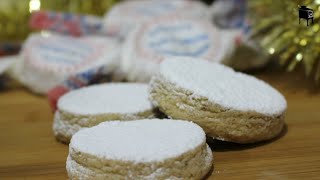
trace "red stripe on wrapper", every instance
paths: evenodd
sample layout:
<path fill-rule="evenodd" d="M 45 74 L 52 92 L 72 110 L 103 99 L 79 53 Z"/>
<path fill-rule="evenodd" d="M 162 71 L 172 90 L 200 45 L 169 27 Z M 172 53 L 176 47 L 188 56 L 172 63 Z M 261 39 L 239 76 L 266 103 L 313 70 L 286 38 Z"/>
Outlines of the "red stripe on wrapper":
<path fill-rule="evenodd" d="M 47 29 L 53 25 L 57 20 L 56 19 L 58 18 L 52 19 L 51 20 L 48 16 L 48 13 L 45 11 L 37 11 L 33 13 L 32 14 L 29 20 L 29 25 L 31 28 L 38 29 Z"/>
<path fill-rule="evenodd" d="M 70 91 L 69 89 L 63 86 L 58 86 L 52 89 L 48 92 L 48 97 L 49 103 L 53 111 L 56 111 L 57 107 L 57 103 L 59 98 L 66 93 Z"/>
<path fill-rule="evenodd" d="M 94 34 L 98 33 L 102 25 L 101 19 L 99 17 L 95 16 L 71 14 L 72 13 L 62 13 L 46 11 L 37 11 L 33 13 L 32 14 L 29 21 L 29 26 L 34 29 L 43 30 L 48 30 L 59 33 L 72 35 L 75 36 L 81 36 L 87 34 Z"/>

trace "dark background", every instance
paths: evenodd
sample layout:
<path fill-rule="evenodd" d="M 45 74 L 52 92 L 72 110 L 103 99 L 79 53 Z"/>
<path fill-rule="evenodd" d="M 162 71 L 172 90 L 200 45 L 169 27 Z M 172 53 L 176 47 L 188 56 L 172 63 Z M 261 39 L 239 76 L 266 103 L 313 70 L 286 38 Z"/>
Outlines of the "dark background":
<path fill-rule="evenodd" d="M 208 4 L 210 4 L 215 0 L 201 0 L 204 2 Z"/>

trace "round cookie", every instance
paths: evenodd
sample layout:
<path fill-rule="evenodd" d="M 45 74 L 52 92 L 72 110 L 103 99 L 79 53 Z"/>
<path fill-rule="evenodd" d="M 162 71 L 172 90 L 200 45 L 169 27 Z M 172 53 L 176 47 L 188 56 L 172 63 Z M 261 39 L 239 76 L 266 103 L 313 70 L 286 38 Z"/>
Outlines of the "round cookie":
<path fill-rule="evenodd" d="M 203 3 L 198 1 L 184 0 L 185 1 L 177 0 L 164 1 L 154 0 L 132 0 L 128 1 L 124 1 L 115 5 L 105 16 L 103 22 L 103 31 L 108 34 L 112 35 L 116 35 L 123 39 L 126 38 L 127 34 L 138 25 L 142 23 L 152 19 L 156 17 L 166 16 L 170 17 L 177 16 L 182 16 L 186 18 L 194 18 L 198 19 L 203 18 L 209 19 L 209 10 L 208 6 Z"/>
<path fill-rule="evenodd" d="M 13 70 L 14 75 L 20 82 L 33 91 L 37 93 L 44 94 L 70 76 L 94 67 L 105 66 L 106 71 L 113 71 L 118 64 L 119 60 L 120 47 L 118 42 L 116 40 L 104 37 L 95 37 L 91 36 L 78 38 L 60 35 L 56 35 L 43 36 L 39 34 L 33 34 L 25 42 L 20 56 L 20 60 L 14 65 Z"/>
<path fill-rule="evenodd" d="M 66 162 L 68 175 L 70 179 L 201 179 L 211 170 L 213 158 L 212 152 L 206 142 L 206 137 L 201 127 L 191 122 L 178 120 L 174 121 L 170 120 L 148 119 L 148 120 L 104 122 L 94 127 L 81 130 L 72 137 L 69 147 L 69 154 Z"/>
<path fill-rule="evenodd" d="M 62 96 L 58 101 L 57 108 L 54 119 L 53 130 L 55 135 L 58 140 L 63 142 L 68 143 L 73 134 L 82 128 L 94 126 L 104 121 L 119 120 L 129 120 L 151 118 L 155 116 L 153 107 L 152 106 L 148 99 L 148 85 L 144 84 L 130 83 L 109 83 L 107 84 L 103 84 L 85 87 L 70 92 Z"/>
<path fill-rule="evenodd" d="M 271 139 L 279 134 L 283 128 L 284 124 L 285 111 L 287 106 L 285 98 L 276 90 L 266 83 L 256 78 L 242 73 L 236 72 L 232 69 L 222 65 L 192 58 L 175 57 L 164 61 L 161 65 L 159 74 L 153 77 L 150 83 L 150 98 L 154 105 L 159 107 L 160 110 L 174 119 L 182 119 L 191 120 L 201 126 L 206 131 L 207 135 L 217 139 L 240 143 L 251 143 L 259 141 Z"/>
<path fill-rule="evenodd" d="M 228 40 L 229 39 L 228 35 L 235 36 L 232 34 L 225 34 L 219 31 L 208 21 L 195 20 L 179 18 L 169 18 L 165 17 L 147 22 L 140 26 L 130 34 L 124 45 L 122 55 L 122 64 L 121 66 L 124 72 L 127 73 L 127 79 L 130 81 L 148 82 L 152 76 L 158 72 L 160 62 L 167 57 L 178 56 L 183 56 L 194 57 L 222 63 L 226 56 L 227 56 L 233 42 Z"/>

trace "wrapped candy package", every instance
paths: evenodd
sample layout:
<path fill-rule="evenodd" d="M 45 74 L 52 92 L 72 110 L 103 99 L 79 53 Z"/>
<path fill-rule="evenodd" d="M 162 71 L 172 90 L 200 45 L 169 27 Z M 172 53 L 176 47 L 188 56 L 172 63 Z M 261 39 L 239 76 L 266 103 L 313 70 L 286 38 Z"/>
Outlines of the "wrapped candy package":
<path fill-rule="evenodd" d="M 86 74 L 86 78 L 95 76 L 94 75 L 89 73 L 94 73 L 97 71 L 88 71 L 93 68 L 105 67 L 105 73 L 113 71 L 117 66 L 119 59 L 119 55 L 120 47 L 116 40 L 104 37 L 99 37 L 89 36 L 77 38 L 59 35 L 51 35 L 47 37 L 37 34 L 33 34 L 27 39 L 19 56 L 19 60 L 17 60 L 12 69 L 13 76 L 20 82 L 34 92 L 42 94 L 46 94 L 49 90 L 65 80 L 70 76 L 87 71 L 91 72 Z"/>

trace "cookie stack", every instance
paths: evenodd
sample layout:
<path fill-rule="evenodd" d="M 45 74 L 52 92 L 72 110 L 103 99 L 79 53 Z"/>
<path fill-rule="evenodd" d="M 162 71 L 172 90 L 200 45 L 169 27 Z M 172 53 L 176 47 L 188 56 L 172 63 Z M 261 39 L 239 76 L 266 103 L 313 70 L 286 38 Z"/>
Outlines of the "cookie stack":
<path fill-rule="evenodd" d="M 155 111 L 148 99 L 148 87 L 146 84 L 128 83 L 111 83 L 107 84 L 95 85 L 82 88 L 68 93 L 59 99 L 53 125 L 53 130 L 55 135 L 58 140 L 68 144 L 73 134 L 83 128 L 95 126 L 104 121 L 117 120 L 129 120 L 149 118 L 155 117 Z"/>
<path fill-rule="evenodd" d="M 62 35 L 35 34 L 30 36 L 24 46 L 20 56 L 13 69 L 14 76 L 23 84 L 36 93 L 48 94 L 49 100 L 55 111 L 53 126 L 53 132 L 57 140 L 70 146 L 66 164 L 69 179 L 203 179 L 213 168 L 213 154 L 206 142 L 206 137 L 242 144 L 269 140 L 278 136 L 284 127 L 284 119 L 287 106 L 285 98 L 276 90 L 266 83 L 254 77 L 236 71 L 224 65 L 235 67 L 243 58 L 233 62 L 230 54 L 237 45 L 238 33 L 226 33 L 211 24 L 208 7 L 197 1 L 185 1 L 133 0 L 119 3 L 101 20 L 102 30 L 113 37 L 90 36 L 86 37 L 69 37 Z M 98 85 L 90 85 L 103 82 L 104 75 L 119 76 L 117 79 L 125 78 L 124 82 L 116 82 L 111 78 Z M 252 67 L 250 62 L 243 67 Z"/>
<path fill-rule="evenodd" d="M 248 75 L 237 72 L 226 66 L 199 59 L 183 57 L 166 58 L 161 64 L 159 71 L 150 81 L 149 86 L 139 84 L 144 88 L 136 88 L 137 84 L 107 84 L 82 88 L 66 94 L 59 100 L 54 129 L 57 138 L 62 141 L 71 139 L 67 164 L 68 175 L 72 179 L 183 179 L 202 179 L 210 170 L 213 160 L 211 151 L 205 142 L 205 136 L 220 140 L 238 143 L 253 143 L 271 139 L 279 135 L 283 128 L 286 108 L 286 101 L 280 93 L 265 82 Z M 152 108 L 158 109 L 171 119 L 151 119 L 158 114 L 152 114 Z M 129 109 L 139 113 L 130 113 Z M 86 116 L 80 114 L 92 114 Z M 145 92 L 141 94 L 137 92 Z"/>

